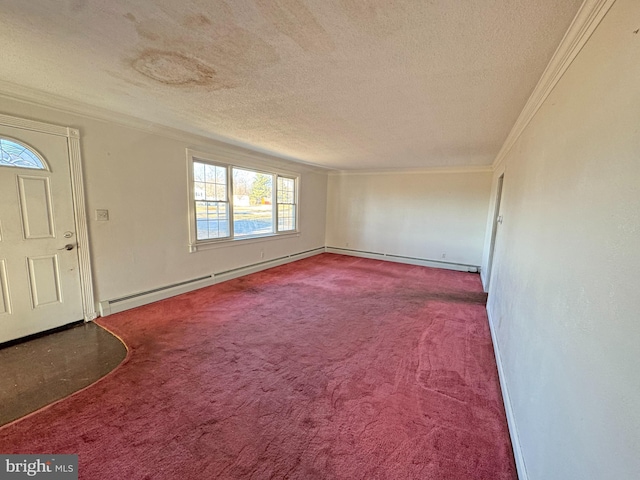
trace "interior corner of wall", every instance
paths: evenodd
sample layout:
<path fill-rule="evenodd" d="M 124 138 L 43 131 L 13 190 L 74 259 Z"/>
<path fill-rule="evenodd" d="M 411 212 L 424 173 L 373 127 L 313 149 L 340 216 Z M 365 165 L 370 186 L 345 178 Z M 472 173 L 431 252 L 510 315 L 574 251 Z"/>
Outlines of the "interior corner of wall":
<path fill-rule="evenodd" d="M 99 312 L 101 317 L 104 317 L 110 315 L 111 313 L 110 303 L 107 301 L 103 301 L 98 303 L 98 309 L 97 309 Z"/>

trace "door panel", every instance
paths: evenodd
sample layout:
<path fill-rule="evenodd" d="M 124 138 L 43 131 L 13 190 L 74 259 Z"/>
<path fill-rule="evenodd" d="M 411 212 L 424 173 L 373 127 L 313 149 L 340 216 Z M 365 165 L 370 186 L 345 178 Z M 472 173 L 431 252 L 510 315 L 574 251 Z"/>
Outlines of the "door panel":
<path fill-rule="evenodd" d="M 51 238 L 55 236 L 53 213 L 51 207 L 52 203 L 50 189 L 50 179 L 47 177 L 38 177 L 18 175 L 18 180 L 20 203 L 25 239 L 46 238 Z"/>
<path fill-rule="evenodd" d="M 31 295 L 33 307 L 36 308 L 56 303 L 62 303 L 62 298 L 60 288 L 60 274 L 57 255 L 51 255 L 32 258 L 28 258 L 30 286 L 31 288 Z"/>
<path fill-rule="evenodd" d="M 43 157 L 47 164 L 48 170 L 0 165 L 0 223 L 2 227 L 0 244 L 0 343 L 43 331 L 80 320 L 84 318 L 74 215 L 68 142 L 66 137 L 0 125 L 0 137 L 17 140 L 31 147 Z M 67 231 L 71 234 L 70 238 L 63 237 Z M 66 250 L 65 245 L 71 245 L 71 250 Z"/>

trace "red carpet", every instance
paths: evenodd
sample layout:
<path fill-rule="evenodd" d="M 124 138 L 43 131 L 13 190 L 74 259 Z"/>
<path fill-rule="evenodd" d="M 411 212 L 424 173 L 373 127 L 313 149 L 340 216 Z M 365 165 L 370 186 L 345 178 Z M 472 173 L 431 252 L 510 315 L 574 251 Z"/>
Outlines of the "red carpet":
<path fill-rule="evenodd" d="M 484 305 L 485 297 L 477 275 L 325 254 L 102 319 L 100 323 L 122 337 L 131 353 L 121 367 L 92 387 L 0 430 L 0 453 L 79 453 L 81 479 L 395 479 L 516 479 L 516 475 Z"/>

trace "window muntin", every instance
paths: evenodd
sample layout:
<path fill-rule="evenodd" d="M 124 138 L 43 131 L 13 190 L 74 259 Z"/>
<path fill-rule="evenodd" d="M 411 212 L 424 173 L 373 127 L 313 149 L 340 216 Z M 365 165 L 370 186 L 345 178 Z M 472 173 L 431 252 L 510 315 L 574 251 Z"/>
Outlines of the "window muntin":
<path fill-rule="evenodd" d="M 297 176 L 282 176 L 274 172 L 257 171 L 244 167 L 221 164 L 193 156 L 189 156 L 192 172 L 192 178 L 190 187 L 192 207 L 192 245 L 228 240 L 254 238 L 297 232 Z"/>
<path fill-rule="evenodd" d="M 0 138 L 0 166 L 5 166 L 23 168 L 47 170 L 46 166 L 39 154 L 26 145 L 14 140 L 5 138 Z"/>
<path fill-rule="evenodd" d="M 282 232 L 287 231 L 296 231 L 296 204 L 295 179 L 286 177 L 278 176 L 277 181 L 277 207 L 278 231 Z"/>

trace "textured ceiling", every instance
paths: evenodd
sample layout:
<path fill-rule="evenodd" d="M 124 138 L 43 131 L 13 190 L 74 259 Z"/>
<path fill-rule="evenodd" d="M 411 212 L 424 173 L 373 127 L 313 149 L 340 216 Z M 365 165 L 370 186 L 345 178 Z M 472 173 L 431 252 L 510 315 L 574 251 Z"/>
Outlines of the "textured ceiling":
<path fill-rule="evenodd" d="M 310 163 L 341 169 L 459 166 L 491 164 L 580 5 L 580 0 L 299 0 L 144 0 L 135 2 L 118 0 L 0 0 L 1 48 L 0 80 L 180 129 L 238 143 Z"/>

